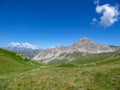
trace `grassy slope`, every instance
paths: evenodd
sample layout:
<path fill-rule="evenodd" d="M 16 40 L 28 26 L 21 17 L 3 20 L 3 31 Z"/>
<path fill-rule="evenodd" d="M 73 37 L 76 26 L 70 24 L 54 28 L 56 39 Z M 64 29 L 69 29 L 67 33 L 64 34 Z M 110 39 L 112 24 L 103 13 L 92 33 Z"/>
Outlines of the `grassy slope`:
<path fill-rule="evenodd" d="M 99 64 L 95 66 L 91 66 L 79 67 L 49 67 L 39 68 L 28 72 L 19 74 L 11 78 L 8 78 L 5 83 L 2 83 L 1 88 L 6 88 L 9 90 L 45 90 L 119 90 L 120 88 L 120 77 L 119 79 L 120 71 L 120 63 L 113 64 L 112 62 L 116 63 L 114 62 L 119 62 L 119 60 L 115 60 L 110 63 L 108 65 L 106 61 L 106 64 Z"/>
<path fill-rule="evenodd" d="M 2 49 L 0 49 L 0 74 L 8 74 L 12 72 L 18 72 L 29 69 L 33 67 L 35 67 L 39 64 L 35 63 L 37 62 L 31 61 L 26 57 L 22 55 L 12 52 Z"/>
<path fill-rule="evenodd" d="M 120 52 L 105 53 L 95 54 L 83 54 L 79 52 L 77 52 L 70 54 L 66 54 L 65 57 L 65 59 L 59 60 L 54 60 L 49 63 L 51 65 L 57 65 L 66 64 L 64 63 L 68 64 L 72 63 L 73 64 L 84 64 L 95 63 L 101 61 L 108 60 L 106 59 L 111 59 L 117 57 L 119 57 L 120 56 Z M 72 60 L 68 60 L 70 59 L 74 59 Z M 68 59 L 66 59 L 67 57 Z M 63 55 L 64 57 L 64 54 Z"/>
<path fill-rule="evenodd" d="M 84 65 L 84 62 L 83 65 L 65 64 L 60 65 L 56 66 L 44 66 L 32 69 L 33 70 L 28 70 L 25 72 L 18 73 L 10 75 L 6 74 L 3 72 L 1 72 L 5 74 L 0 74 L 0 90 L 120 90 L 120 60 L 119 53 L 113 55 L 112 53 L 112 58 L 103 60 L 99 62 L 98 61 L 96 56 L 95 58 L 97 59 L 95 60 L 96 64 L 89 64 Z M 12 56 L 11 58 L 10 52 L 8 53 L 7 54 L 6 59 L 9 58 L 10 58 L 10 64 L 11 62 L 17 70 L 18 66 L 20 68 L 18 69 L 25 70 L 26 67 L 32 67 L 28 63 L 19 57 L 22 62 L 17 59 L 19 58 L 15 56 L 15 59 L 11 59 L 14 57 Z M 4 69 L 3 67 L 7 64 L 3 64 L 1 68 Z M 14 70 L 15 68 L 11 68 L 10 72 L 12 69 Z M 13 53 L 12 53 L 12 55 L 17 55 Z M 6 50 L 5 53 L 6 55 Z M 6 67 L 8 67 L 7 65 Z"/>

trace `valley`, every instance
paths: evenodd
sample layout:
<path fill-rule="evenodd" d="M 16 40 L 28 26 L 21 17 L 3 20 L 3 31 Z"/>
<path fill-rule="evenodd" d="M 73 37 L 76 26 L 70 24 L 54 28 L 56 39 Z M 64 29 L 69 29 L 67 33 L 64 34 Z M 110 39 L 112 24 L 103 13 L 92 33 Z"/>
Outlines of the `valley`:
<path fill-rule="evenodd" d="M 69 56 L 75 56 L 77 59 L 77 56 L 82 57 L 79 61 L 76 59 L 76 61 L 68 63 L 64 62 L 58 64 L 58 62 L 52 62 L 48 64 L 43 64 L 39 62 L 36 62 L 32 60 L 27 59 L 27 57 L 20 55 L 17 54 L 3 49 L 0 49 L 0 90 L 119 90 L 120 88 L 120 52 L 104 53 L 106 54 L 102 53 L 97 55 L 92 55 L 80 56 L 80 53 L 74 53 L 71 55 Z M 86 56 L 86 60 L 85 58 Z"/>
<path fill-rule="evenodd" d="M 0 90 L 120 90 L 120 0 L 0 0 Z"/>

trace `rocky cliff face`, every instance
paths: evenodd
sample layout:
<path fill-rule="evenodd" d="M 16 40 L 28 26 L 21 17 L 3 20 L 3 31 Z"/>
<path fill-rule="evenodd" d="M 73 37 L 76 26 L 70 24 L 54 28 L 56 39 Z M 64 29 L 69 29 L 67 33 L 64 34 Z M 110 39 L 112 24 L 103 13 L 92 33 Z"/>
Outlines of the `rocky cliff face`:
<path fill-rule="evenodd" d="M 58 57 L 62 54 L 69 53 L 77 52 L 90 53 L 96 54 L 97 53 L 113 52 L 114 50 L 108 46 L 106 45 L 96 43 L 92 41 L 87 38 L 82 38 L 84 39 L 81 39 L 72 45 L 67 47 L 62 46 L 48 49 L 45 50 L 36 55 L 33 59 L 38 61 L 42 61 L 41 60 L 46 63 L 54 59 L 60 58 Z"/>

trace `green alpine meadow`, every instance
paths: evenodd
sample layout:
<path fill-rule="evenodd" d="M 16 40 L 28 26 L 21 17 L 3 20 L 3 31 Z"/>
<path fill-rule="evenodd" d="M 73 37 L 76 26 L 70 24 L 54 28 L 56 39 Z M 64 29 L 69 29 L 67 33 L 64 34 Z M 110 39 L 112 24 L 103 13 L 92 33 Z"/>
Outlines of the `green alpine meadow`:
<path fill-rule="evenodd" d="M 66 60 L 62 60 L 59 64 L 55 64 L 59 62 L 52 63 L 52 62 L 47 65 L 48 64 L 41 64 L 40 62 L 36 62 L 23 55 L 13 52 L 2 49 L 0 49 L 0 90 L 119 90 L 120 88 L 120 52 L 118 52 L 94 55 L 88 55 L 85 60 L 85 56 L 82 56 L 82 59 L 76 59 L 76 61 L 74 62 L 68 63 L 64 62 Z M 80 53 L 75 53 L 70 56 L 80 57 L 79 54 Z"/>

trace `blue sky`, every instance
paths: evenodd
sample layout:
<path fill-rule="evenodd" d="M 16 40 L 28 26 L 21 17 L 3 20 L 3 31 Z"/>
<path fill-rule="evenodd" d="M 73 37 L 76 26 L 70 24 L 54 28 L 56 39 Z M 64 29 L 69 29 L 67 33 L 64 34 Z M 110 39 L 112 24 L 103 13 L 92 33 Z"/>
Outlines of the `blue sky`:
<path fill-rule="evenodd" d="M 112 10 L 111 12 L 107 12 L 107 10 L 112 8 L 113 12 L 115 10 L 119 12 L 120 10 L 119 8 L 120 0 L 97 0 L 96 4 L 95 1 L 91 0 L 0 0 L 0 47 L 3 47 L 8 45 L 8 43 L 14 42 L 35 44 L 41 47 L 48 47 L 64 45 L 69 45 L 80 39 L 80 38 L 87 37 L 93 40 L 94 41 L 105 44 L 114 45 L 120 45 L 120 27 L 119 14 L 115 13 L 116 14 L 112 14 Z M 111 20 L 114 22 L 109 22 L 109 20 Z M 98 8 L 97 12 L 96 8 Z M 115 18 L 113 16 L 116 15 Z"/>

